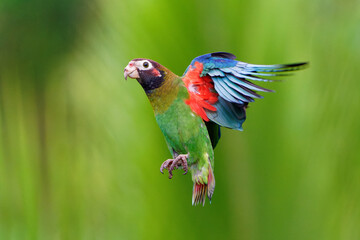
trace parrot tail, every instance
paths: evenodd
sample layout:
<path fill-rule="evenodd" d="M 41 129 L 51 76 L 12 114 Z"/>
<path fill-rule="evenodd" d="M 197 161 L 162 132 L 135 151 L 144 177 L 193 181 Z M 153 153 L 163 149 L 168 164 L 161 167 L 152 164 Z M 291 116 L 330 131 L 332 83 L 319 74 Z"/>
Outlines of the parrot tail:
<path fill-rule="evenodd" d="M 209 171 L 207 184 L 206 184 L 201 181 L 195 181 L 193 186 L 192 205 L 196 205 L 202 203 L 204 207 L 206 196 L 207 195 L 211 204 L 211 199 L 214 192 L 215 186 L 215 180 L 212 169 L 211 165 L 209 165 Z"/>

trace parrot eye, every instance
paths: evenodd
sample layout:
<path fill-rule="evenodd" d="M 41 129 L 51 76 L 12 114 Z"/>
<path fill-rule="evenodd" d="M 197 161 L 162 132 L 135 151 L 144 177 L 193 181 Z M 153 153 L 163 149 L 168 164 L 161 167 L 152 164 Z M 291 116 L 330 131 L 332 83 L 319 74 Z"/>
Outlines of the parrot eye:
<path fill-rule="evenodd" d="M 138 61 L 136 64 L 140 71 L 141 70 L 148 70 L 153 68 L 152 63 L 150 61 L 146 60 L 140 60 L 142 61 Z"/>

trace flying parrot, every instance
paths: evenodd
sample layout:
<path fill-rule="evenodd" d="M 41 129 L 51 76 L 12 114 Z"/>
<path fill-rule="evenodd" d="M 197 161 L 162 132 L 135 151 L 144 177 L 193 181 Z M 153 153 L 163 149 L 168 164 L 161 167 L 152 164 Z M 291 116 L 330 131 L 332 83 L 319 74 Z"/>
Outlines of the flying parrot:
<path fill-rule="evenodd" d="M 169 173 L 169 178 L 173 177 L 172 170 L 182 168 L 186 174 L 190 170 L 193 183 L 192 204 L 196 205 L 200 203 L 205 204 L 206 195 L 211 200 L 215 188 L 214 165 L 214 150 L 220 138 L 220 126 L 242 131 L 242 125 L 246 118 L 246 109 L 249 103 L 253 102 L 255 98 L 264 98 L 257 92 L 273 92 L 272 90 L 261 87 L 250 81 L 272 82 L 267 77 L 288 75 L 288 72 L 302 69 L 308 64 L 304 62 L 291 64 L 263 65 L 250 64 L 235 60 L 236 56 L 226 52 L 216 52 L 196 57 L 190 64 L 182 77 L 175 74 L 167 68 L 152 60 L 140 58 L 131 60 L 124 70 L 124 78 L 130 77 L 137 80 L 144 90 L 152 106 L 156 120 L 164 136 L 173 158 L 164 161 L 160 168 L 161 174 L 165 168 Z"/>

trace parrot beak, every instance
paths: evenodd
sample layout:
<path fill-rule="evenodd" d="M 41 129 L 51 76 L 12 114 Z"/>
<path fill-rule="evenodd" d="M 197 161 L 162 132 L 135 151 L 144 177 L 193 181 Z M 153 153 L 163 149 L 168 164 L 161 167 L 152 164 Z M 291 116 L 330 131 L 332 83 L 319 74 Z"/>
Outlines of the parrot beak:
<path fill-rule="evenodd" d="M 129 77 L 134 79 L 135 78 L 140 78 L 139 75 L 139 74 L 136 67 L 135 66 L 134 62 L 132 61 L 131 60 L 124 70 L 124 77 L 126 81 L 128 76 L 129 76 Z"/>

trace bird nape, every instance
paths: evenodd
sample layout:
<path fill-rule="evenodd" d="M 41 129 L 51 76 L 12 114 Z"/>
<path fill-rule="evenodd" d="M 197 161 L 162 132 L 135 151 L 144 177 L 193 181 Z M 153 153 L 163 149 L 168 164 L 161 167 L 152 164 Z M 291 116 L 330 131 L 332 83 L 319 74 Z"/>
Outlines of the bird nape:
<path fill-rule="evenodd" d="M 305 62 L 291 64 L 263 65 L 250 64 L 238 61 L 233 54 L 224 52 L 217 52 L 196 57 L 188 67 L 182 77 L 178 76 L 160 64 L 152 60 L 139 58 L 131 60 L 124 70 L 124 76 L 136 79 L 144 90 L 153 108 L 156 120 L 164 136 L 173 158 L 165 161 L 160 167 L 160 171 L 167 169 L 169 173 L 169 178 L 173 178 L 172 171 L 181 167 L 186 173 L 190 171 L 193 183 L 192 205 L 196 205 L 200 203 L 205 204 L 206 195 L 211 200 L 215 188 L 214 167 L 214 149 L 220 138 L 220 126 L 242 131 L 242 125 L 246 118 L 246 109 L 249 103 L 253 102 L 255 98 L 263 98 L 258 92 L 273 92 L 272 90 L 255 85 L 252 81 L 273 82 L 269 77 L 288 76 L 290 72 L 303 69 L 309 64 Z"/>

